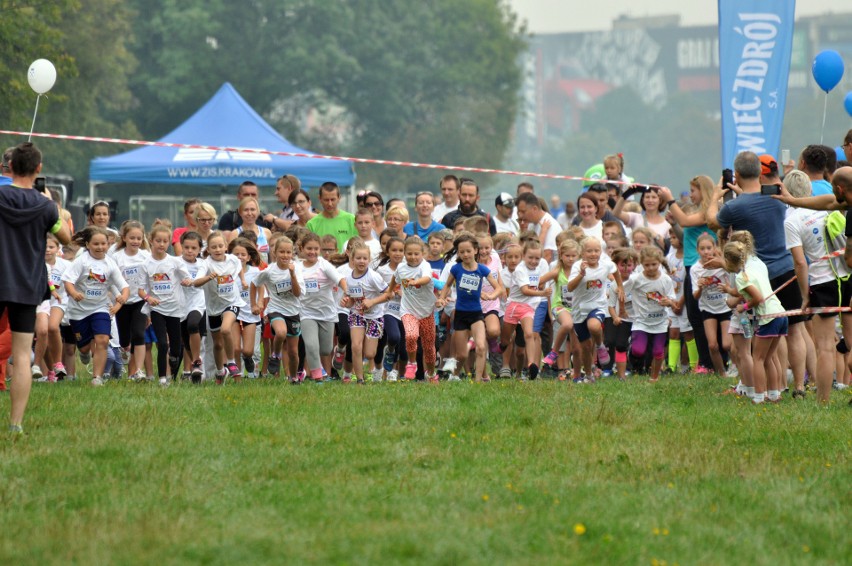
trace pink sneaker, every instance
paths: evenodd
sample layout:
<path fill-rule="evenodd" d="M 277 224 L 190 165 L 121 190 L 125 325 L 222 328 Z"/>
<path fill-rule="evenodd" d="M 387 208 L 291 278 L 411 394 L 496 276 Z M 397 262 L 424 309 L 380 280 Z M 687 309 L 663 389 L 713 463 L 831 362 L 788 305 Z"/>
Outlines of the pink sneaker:
<path fill-rule="evenodd" d="M 414 363 L 406 363 L 404 375 L 405 379 L 412 380 L 416 378 L 417 365 Z"/>
<path fill-rule="evenodd" d="M 597 357 L 599 365 L 603 366 L 609 364 L 610 360 L 610 356 L 607 348 L 603 343 L 597 347 Z"/>
<path fill-rule="evenodd" d="M 713 373 L 713 371 L 703 366 L 699 365 L 693 370 L 694 373 L 699 374 L 709 374 Z"/>
<path fill-rule="evenodd" d="M 47 381 L 50 383 L 56 383 L 57 379 L 56 375 L 54 371 L 50 371 L 48 372 Z"/>
<path fill-rule="evenodd" d="M 470 338 L 468 342 L 468 346 L 471 351 L 475 350 L 475 342 L 473 338 Z"/>
<path fill-rule="evenodd" d="M 553 366 L 557 363 L 558 356 L 557 352 L 552 350 L 544 359 L 543 361 L 544 365 Z"/>

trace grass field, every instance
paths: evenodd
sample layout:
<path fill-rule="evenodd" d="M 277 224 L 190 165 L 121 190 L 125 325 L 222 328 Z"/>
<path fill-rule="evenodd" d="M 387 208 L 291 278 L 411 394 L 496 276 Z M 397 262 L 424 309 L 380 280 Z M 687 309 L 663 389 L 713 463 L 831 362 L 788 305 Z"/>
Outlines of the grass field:
<path fill-rule="evenodd" d="M 35 384 L 22 437 L 4 439 L 0 451 L 3 537 L 0 546 L 1 563 L 137 563 L 546 564 L 849 564 L 852 482 L 849 394 L 835 394 L 829 408 L 817 408 L 814 399 L 757 407 L 720 393 L 723 381 L 693 376 L 666 379 L 654 386 L 638 381 L 574 385 L 550 381 L 441 384 L 400 383 L 362 386 L 335 384 L 292 386 L 267 380 L 222 387 L 182 385 L 168 388 L 123 382 L 96 389 L 84 383 Z M 0 408 L 8 412 L 8 395 Z"/>

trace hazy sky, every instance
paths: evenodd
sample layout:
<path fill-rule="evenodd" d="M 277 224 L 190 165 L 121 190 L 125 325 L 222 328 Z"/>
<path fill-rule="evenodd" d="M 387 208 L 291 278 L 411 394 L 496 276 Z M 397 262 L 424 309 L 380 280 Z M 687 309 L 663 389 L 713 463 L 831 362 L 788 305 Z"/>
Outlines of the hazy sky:
<path fill-rule="evenodd" d="M 701 25 L 716 24 L 718 2 L 710 0 L 656 0 L 651 1 L 621 0 L 599 0 L 590 2 L 582 0 L 509 0 L 510 5 L 521 18 L 527 20 L 529 32 L 538 33 L 547 33 L 573 31 L 606 30 L 611 28 L 611 21 L 620 15 L 641 16 L 672 14 L 680 14 L 682 23 L 688 25 Z M 799 0 L 796 4 L 796 17 L 821 14 L 831 12 L 842 13 L 850 11 L 850 3 L 846 0 Z"/>

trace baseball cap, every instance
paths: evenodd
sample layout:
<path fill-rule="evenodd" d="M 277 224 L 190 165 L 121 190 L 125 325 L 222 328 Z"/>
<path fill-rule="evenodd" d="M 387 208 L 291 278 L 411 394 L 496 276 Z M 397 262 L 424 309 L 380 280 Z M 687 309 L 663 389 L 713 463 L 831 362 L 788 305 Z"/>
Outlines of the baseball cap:
<path fill-rule="evenodd" d="M 768 154 L 764 154 L 759 157 L 761 164 L 761 172 L 763 175 L 778 174 L 778 166 L 777 162 L 774 157 Z"/>
<path fill-rule="evenodd" d="M 495 201 L 495 205 L 499 205 L 509 207 L 514 207 L 515 203 L 514 197 L 510 194 L 505 192 L 501 192 L 497 197 Z"/>

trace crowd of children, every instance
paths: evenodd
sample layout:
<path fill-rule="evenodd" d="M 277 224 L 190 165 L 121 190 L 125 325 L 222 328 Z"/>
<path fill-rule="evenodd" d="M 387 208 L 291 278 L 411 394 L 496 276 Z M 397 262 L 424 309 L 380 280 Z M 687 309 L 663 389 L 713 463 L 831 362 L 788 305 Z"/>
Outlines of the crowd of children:
<path fill-rule="evenodd" d="M 589 229 L 587 219 L 562 231 L 554 225 L 556 253 L 545 259 L 544 234 L 532 230 L 489 234 L 488 216 L 473 214 L 451 228 L 434 227 L 423 239 L 414 230 L 402 231 L 408 211 L 398 203 L 389 210 L 385 229 L 376 235 L 372 211 L 360 208 L 355 219 L 358 236 L 351 238 L 340 254 L 334 236 L 319 236 L 296 224 L 282 232 L 251 227 L 228 233 L 212 230 L 206 238 L 191 229 L 180 232 L 178 257 L 169 253 L 174 240 L 170 223 L 158 221 L 148 230 L 137 221 L 125 221 L 118 232 L 107 228 L 103 217 L 74 236 L 76 246 L 63 251 L 56 238 L 49 238 L 46 257 L 53 296 L 38 309 L 33 376 L 51 382 L 75 376 L 78 360 L 90 365 L 93 386 L 125 373 L 133 381 L 151 381 L 154 372 L 163 387 L 183 378 L 193 382 L 280 376 L 294 383 L 336 380 L 356 383 L 421 379 L 429 382 L 510 378 L 533 380 L 543 376 L 576 383 L 641 374 L 656 382 L 664 372 L 739 373 L 738 392 L 757 402 L 778 401 L 787 379 L 775 353 L 787 322 L 749 233 L 701 233 L 694 242 L 697 261 L 686 271 L 684 230 L 673 221 L 666 231 L 608 221 Z M 697 300 L 714 367 L 698 368 L 685 291 Z M 578 208 L 596 214 L 598 201 L 584 196 Z M 256 217 L 256 200 L 240 205 Z M 157 343 L 156 365 L 151 359 L 151 342 Z M 429 207 L 417 212 L 428 223 Z M 620 167 L 611 173 L 621 181 Z M 650 201 L 657 210 L 657 194 Z"/>

